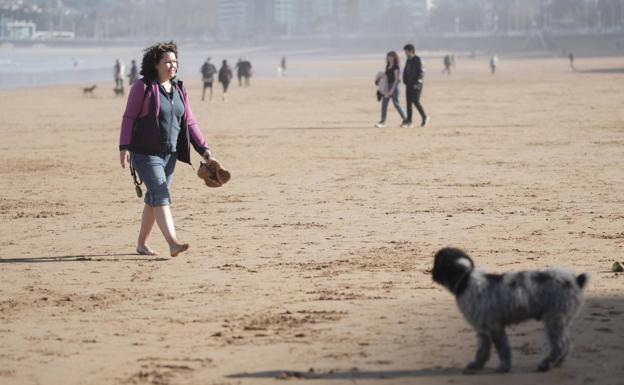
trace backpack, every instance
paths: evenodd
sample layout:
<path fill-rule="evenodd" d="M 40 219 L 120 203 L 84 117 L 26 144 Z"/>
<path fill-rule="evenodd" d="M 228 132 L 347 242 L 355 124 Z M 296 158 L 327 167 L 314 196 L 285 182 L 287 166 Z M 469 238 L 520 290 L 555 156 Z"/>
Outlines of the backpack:
<path fill-rule="evenodd" d="M 202 67 L 201 71 L 204 78 L 212 78 L 216 72 L 216 70 L 215 66 L 210 63 L 204 63 L 204 64 Z"/>

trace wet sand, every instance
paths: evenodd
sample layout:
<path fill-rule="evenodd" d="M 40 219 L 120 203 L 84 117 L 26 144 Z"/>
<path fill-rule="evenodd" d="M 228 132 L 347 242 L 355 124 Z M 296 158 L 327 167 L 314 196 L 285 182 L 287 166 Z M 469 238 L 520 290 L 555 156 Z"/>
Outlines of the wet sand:
<path fill-rule="evenodd" d="M 150 245 L 162 253 L 159 258 L 134 254 L 142 202 L 136 197 L 128 171 L 119 167 L 117 143 L 125 99 L 113 97 L 110 84 L 99 84 L 94 97 L 85 97 L 78 86 L 0 92 L 1 171 L 3 183 L 0 205 L 0 384 L 272 384 L 284 379 L 326 384 L 436 384 L 623 383 L 624 317 L 623 275 L 610 272 L 612 261 L 624 259 L 624 171 L 624 77 L 615 69 L 623 67 L 623 58 L 577 59 L 578 72 L 571 72 L 565 59 L 500 60 L 497 76 L 490 76 L 486 60 L 459 59 L 456 74 L 443 78 L 441 60 L 428 60 L 423 103 L 433 120 L 427 128 L 402 129 L 391 105 L 386 129 L 375 129 L 379 111 L 372 79 L 381 61 L 289 63 L 289 67 L 329 68 L 340 77 L 253 79 L 251 89 L 232 87 L 227 104 L 221 101 L 218 87 L 213 103 L 201 102 L 199 81 L 187 78 L 193 110 L 215 154 L 232 173 L 232 180 L 221 189 L 207 189 L 187 165 L 178 163 L 172 190 L 172 207 L 180 240 L 191 243 L 190 251 L 171 260 L 159 231 L 154 232 Z M 475 335 L 461 317 L 451 295 L 432 283 L 429 271 L 435 251 L 446 244 L 466 248 L 479 267 L 493 272 L 559 266 L 592 273 L 586 304 L 572 329 L 573 350 L 563 367 L 542 375 L 533 371 L 547 351 L 541 325 L 532 321 L 509 329 L 513 360 L 511 374 L 462 376 L 461 368 L 474 357 Z M 487 367 L 499 364 L 495 354 Z"/>

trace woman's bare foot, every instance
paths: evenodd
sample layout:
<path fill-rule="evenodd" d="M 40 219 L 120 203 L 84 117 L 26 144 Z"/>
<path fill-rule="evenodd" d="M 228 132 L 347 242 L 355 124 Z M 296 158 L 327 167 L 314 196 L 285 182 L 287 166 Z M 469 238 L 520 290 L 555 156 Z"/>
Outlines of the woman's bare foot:
<path fill-rule="evenodd" d="M 152 250 L 149 246 L 145 245 L 138 245 L 136 249 L 136 252 L 141 255 L 155 256 L 159 255 L 156 251 Z"/>
<path fill-rule="evenodd" d="M 171 257 L 175 257 L 179 255 L 179 254 L 188 250 L 189 248 L 189 244 L 185 243 L 186 244 L 175 244 L 172 246 L 170 246 Z"/>

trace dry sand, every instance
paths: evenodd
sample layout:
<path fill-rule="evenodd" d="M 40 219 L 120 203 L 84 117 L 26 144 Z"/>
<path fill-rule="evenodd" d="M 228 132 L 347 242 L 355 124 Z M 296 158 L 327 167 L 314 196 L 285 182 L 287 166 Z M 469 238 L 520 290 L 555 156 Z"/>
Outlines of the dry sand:
<path fill-rule="evenodd" d="M 173 210 L 180 239 L 191 243 L 191 251 L 177 258 L 137 256 L 134 251 L 142 203 L 135 196 L 129 173 L 118 166 L 118 127 L 126 99 L 113 97 L 110 84 L 100 84 L 93 98 L 84 97 L 77 86 L 0 92 L 1 177 L 0 272 L 0 384 L 271 384 L 287 378 L 292 383 L 363 384 L 624 384 L 624 317 L 623 276 L 609 272 L 613 260 L 624 260 L 624 108 L 624 58 L 577 59 L 577 67 L 600 71 L 572 73 L 565 59 L 501 60 L 496 77 L 488 74 L 487 60 L 460 59 L 456 74 L 443 78 L 441 60 L 429 60 L 423 102 L 433 121 L 428 128 L 400 129 L 398 116 L 390 106 L 388 128 L 375 129 L 380 107 L 374 99 L 373 77 L 384 57 L 377 61 L 294 63 L 288 65 L 329 68 L 344 76 L 313 79 L 253 79 L 251 89 L 232 88 L 228 102 L 201 103 L 199 81 L 188 82 L 195 114 L 216 155 L 233 173 L 232 181 L 221 189 L 207 189 L 187 165 L 178 164 L 173 187 Z M 451 295 L 432 283 L 429 271 L 434 251 L 447 244 L 467 248 L 480 267 L 493 272 L 559 266 L 592 273 L 585 306 L 572 330 L 574 349 L 563 367 L 543 375 L 532 372 L 546 352 L 542 326 L 532 321 L 509 330 L 513 353 L 512 374 L 463 376 L 460 369 L 474 356 L 475 335 L 461 318 Z M 168 247 L 156 231 L 150 245 L 165 254 Z"/>

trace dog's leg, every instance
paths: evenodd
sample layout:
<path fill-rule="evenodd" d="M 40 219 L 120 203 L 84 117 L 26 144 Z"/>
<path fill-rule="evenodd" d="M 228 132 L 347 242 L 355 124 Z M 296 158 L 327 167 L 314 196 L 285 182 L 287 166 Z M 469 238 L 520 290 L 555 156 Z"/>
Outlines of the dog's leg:
<path fill-rule="evenodd" d="M 561 364 L 565 358 L 569 350 L 569 340 L 566 334 L 567 325 L 564 319 L 558 317 L 556 318 L 548 318 L 544 320 L 544 323 L 547 335 L 550 345 L 550 354 L 538 365 L 538 371 L 544 372 Z"/>
<path fill-rule="evenodd" d="M 564 361 L 566 357 L 570 350 L 570 341 L 568 335 L 567 337 L 567 332 L 564 331 L 562 338 L 563 347 L 562 352 L 558 358 L 557 358 L 553 364 L 553 367 L 557 367 L 561 365 Z"/>
<path fill-rule="evenodd" d="M 498 354 L 500 361 L 499 367 L 495 370 L 498 372 L 509 372 L 511 367 L 511 352 L 508 340 L 504 326 L 500 326 L 500 327 L 494 330 L 489 334 L 494 344 Z"/>
<path fill-rule="evenodd" d="M 487 334 L 479 332 L 477 335 L 478 348 L 477 349 L 475 360 L 467 365 L 464 373 L 468 374 L 473 371 L 482 369 L 490 357 L 491 345 L 491 340 Z"/>

